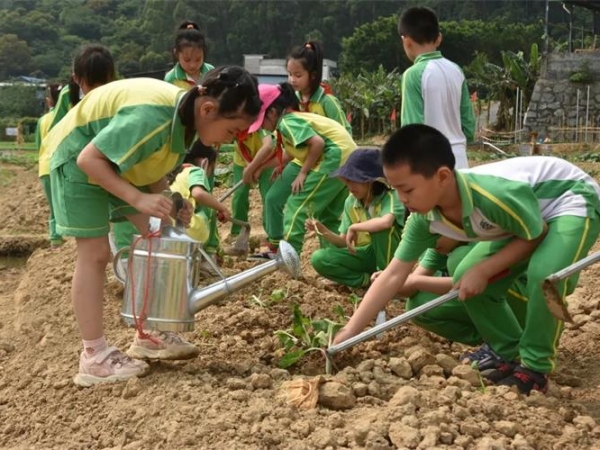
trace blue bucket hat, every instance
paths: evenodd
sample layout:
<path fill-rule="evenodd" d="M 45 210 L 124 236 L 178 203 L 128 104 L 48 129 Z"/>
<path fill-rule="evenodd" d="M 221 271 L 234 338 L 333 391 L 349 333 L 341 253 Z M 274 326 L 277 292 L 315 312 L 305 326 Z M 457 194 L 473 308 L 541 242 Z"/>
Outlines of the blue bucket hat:
<path fill-rule="evenodd" d="M 359 147 L 350 154 L 344 165 L 329 175 L 332 177 L 341 177 L 354 182 L 371 182 L 378 181 L 387 184 L 384 175 L 381 160 L 381 154 L 379 148 L 369 147 Z"/>

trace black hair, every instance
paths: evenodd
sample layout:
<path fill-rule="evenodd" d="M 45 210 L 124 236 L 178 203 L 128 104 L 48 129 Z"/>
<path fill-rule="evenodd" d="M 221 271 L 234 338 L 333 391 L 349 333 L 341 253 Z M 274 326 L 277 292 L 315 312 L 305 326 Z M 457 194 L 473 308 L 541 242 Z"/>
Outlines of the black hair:
<path fill-rule="evenodd" d="M 56 83 L 49 83 L 46 87 L 46 96 L 51 100 L 53 105 L 56 105 L 61 88 L 60 84 Z"/>
<path fill-rule="evenodd" d="M 194 133 L 195 115 L 195 100 L 201 96 L 209 96 L 215 98 L 218 102 L 218 115 L 234 118 L 242 114 L 255 118 L 258 114 L 262 105 L 258 92 L 258 84 L 256 78 L 244 69 L 238 66 L 222 66 L 213 69 L 206 73 L 202 78 L 199 85 L 190 89 L 182 98 L 178 111 L 179 116 L 186 129 L 186 141 Z"/>
<path fill-rule="evenodd" d="M 189 151 L 187 153 L 184 159 L 184 163 L 194 164 L 198 158 L 206 158 L 211 165 L 216 163 L 217 156 L 217 152 L 214 147 L 205 145 L 198 138 L 193 144 Z"/>
<path fill-rule="evenodd" d="M 426 44 L 435 42 L 438 38 L 440 31 L 438 19 L 436 14 L 431 8 L 420 6 L 414 6 L 403 12 L 398 22 L 398 32 L 400 36 L 408 36 L 418 44 Z"/>
<path fill-rule="evenodd" d="M 75 81 L 73 77 L 71 77 L 67 85 L 69 90 L 68 89 L 69 101 L 70 105 L 73 106 L 77 105 L 81 98 L 80 93 L 80 87 Z"/>
<path fill-rule="evenodd" d="M 73 66 L 73 71 L 74 75 L 78 80 L 83 81 L 91 88 L 106 84 L 116 79 L 116 74 L 114 58 L 108 48 L 99 44 L 90 44 L 81 46 L 74 59 Z"/>
<path fill-rule="evenodd" d="M 208 50 L 206 40 L 204 35 L 200 30 L 199 26 L 194 22 L 186 20 L 178 27 L 175 37 L 174 49 L 176 54 L 188 47 L 195 47 L 201 49 L 204 55 L 204 59 L 206 59 L 207 51 Z"/>
<path fill-rule="evenodd" d="M 283 111 L 289 108 L 295 110 L 299 110 L 299 100 L 296 94 L 294 89 L 289 82 L 283 82 L 279 84 L 280 90 L 281 91 L 278 97 L 268 106 L 267 112 L 272 109 L 276 110 L 280 117 Z"/>
<path fill-rule="evenodd" d="M 376 197 L 387 191 L 391 190 L 391 188 L 386 184 L 380 181 L 374 181 L 372 185 L 372 193 L 373 197 Z"/>
<path fill-rule="evenodd" d="M 453 171 L 455 164 L 455 159 L 450 142 L 440 131 L 427 125 L 419 124 L 412 124 L 402 127 L 391 136 L 382 148 L 382 162 L 384 166 L 391 167 L 406 163 L 410 168 L 411 172 L 429 178 L 433 176 L 440 167 L 447 167 Z"/>
<path fill-rule="evenodd" d="M 322 82 L 323 72 L 323 50 L 321 44 L 315 41 L 310 41 L 299 47 L 295 47 L 288 56 L 287 60 L 293 59 L 299 61 L 302 65 L 304 69 L 308 71 L 309 75 L 310 91 L 311 95 L 315 93 Z"/>
<path fill-rule="evenodd" d="M 166 176 L 169 186 L 173 183 L 178 175 L 183 171 L 185 164 L 196 164 L 198 158 L 206 158 L 211 166 L 216 163 L 217 155 L 217 150 L 213 147 L 204 145 L 198 138 L 192 145 L 190 149 L 185 155 L 183 163 L 178 166 Z"/>

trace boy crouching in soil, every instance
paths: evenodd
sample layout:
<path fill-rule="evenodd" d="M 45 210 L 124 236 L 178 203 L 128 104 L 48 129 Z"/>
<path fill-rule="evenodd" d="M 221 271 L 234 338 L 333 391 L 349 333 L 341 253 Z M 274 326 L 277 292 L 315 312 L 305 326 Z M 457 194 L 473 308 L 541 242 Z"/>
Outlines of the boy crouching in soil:
<path fill-rule="evenodd" d="M 590 176 L 572 164 L 559 158 L 535 156 L 515 158 L 470 169 L 454 170 L 455 159 L 449 142 L 437 129 L 424 125 L 408 125 L 396 132 L 384 146 L 382 156 L 385 175 L 411 213 L 394 259 L 373 284 L 350 321 L 336 336 L 334 343 L 339 343 L 359 333 L 404 284 L 418 258 L 426 249 L 434 246 L 440 235 L 461 241 L 493 241 L 477 243 L 460 263 L 453 276 L 459 295 L 482 338 L 503 359 L 498 362 L 498 372 L 492 375 L 499 385 L 517 386 L 520 392 L 527 394 L 532 390 L 546 391 L 547 377 L 555 368 L 559 340 L 564 324 L 552 316 L 546 304 L 541 286 L 546 277 L 584 257 L 600 234 L 600 187 Z M 507 290 L 522 273 L 527 273 L 527 315 L 523 329 L 504 298 L 498 298 L 498 292 Z M 574 290 L 578 279 L 578 274 L 558 283 L 558 290 L 564 298 Z M 507 270 L 508 275 L 489 286 L 487 280 Z M 495 295 L 489 294 L 492 287 Z"/>

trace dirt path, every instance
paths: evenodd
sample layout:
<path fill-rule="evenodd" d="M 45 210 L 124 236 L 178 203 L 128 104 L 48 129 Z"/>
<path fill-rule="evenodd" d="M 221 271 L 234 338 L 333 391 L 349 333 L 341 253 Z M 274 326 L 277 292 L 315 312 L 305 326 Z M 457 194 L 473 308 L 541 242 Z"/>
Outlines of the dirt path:
<path fill-rule="evenodd" d="M 69 299 L 75 245 L 71 240 L 56 252 L 44 247 L 34 251 L 24 268 L 0 268 L 0 449 L 163 449 L 167 448 L 226 449 L 400 448 L 557 449 L 600 448 L 600 327 L 600 302 L 598 278 L 600 266 L 586 271 L 571 301 L 578 325 L 567 329 L 561 344 L 560 365 L 547 396 L 533 395 L 525 399 L 503 388 L 483 387 L 468 369 L 456 366 L 456 358 L 464 349 L 409 325 L 386 333 L 382 340 L 365 343 L 340 354 L 336 361 L 341 371 L 321 384 L 318 408 L 304 410 L 288 405 L 283 397 L 282 383 L 296 376 L 305 380 L 324 371 L 324 358 L 316 353 L 288 371 L 277 367 L 283 352 L 274 331 L 289 328 L 292 302 L 299 303 L 306 316 L 335 319 L 333 308 L 340 304 L 348 316 L 352 310 L 348 294 L 323 288 L 310 267 L 308 256 L 317 244 L 311 240 L 302 260 L 305 279 L 292 280 L 280 273 L 274 273 L 198 314 L 195 330 L 185 335 L 203 350 L 196 360 L 180 363 L 153 363 L 151 375 L 124 383 L 79 389 L 70 382 L 76 371 L 80 343 Z M 0 242 L 16 236 L 44 236 L 46 211 L 35 172 L 18 170 L 18 183 L 9 190 L 0 190 Z M 123 288 L 107 270 L 105 314 L 106 332 L 111 343 L 125 349 L 129 344 L 133 330 L 124 327 L 119 315 Z M 261 236 L 260 207 L 251 211 L 252 234 Z M 263 308 L 255 298 L 266 304 L 276 289 L 284 289 L 285 299 Z M 253 263 L 232 261 L 229 274 L 251 267 Z M 388 307 L 388 316 L 403 312 L 401 303 Z M 257 194 L 253 192 L 252 204 L 260 205 Z"/>

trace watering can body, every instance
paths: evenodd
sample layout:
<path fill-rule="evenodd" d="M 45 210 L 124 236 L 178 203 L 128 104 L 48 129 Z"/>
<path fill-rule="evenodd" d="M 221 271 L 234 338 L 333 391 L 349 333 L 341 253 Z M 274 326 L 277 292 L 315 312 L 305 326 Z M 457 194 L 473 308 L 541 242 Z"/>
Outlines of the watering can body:
<path fill-rule="evenodd" d="M 144 328 L 164 331 L 190 331 L 194 329 L 194 316 L 189 309 L 189 295 L 201 281 L 199 268 L 202 261 L 201 244 L 168 237 L 141 238 L 137 235 L 133 237 L 134 246 L 128 250 L 129 254 L 126 277 L 115 265 L 115 274 L 125 285 L 121 315 L 127 324 L 134 325 L 137 320 L 144 318 Z M 120 260 L 115 256 L 115 261 Z"/>
<path fill-rule="evenodd" d="M 199 243 L 169 227 L 160 237 L 142 238 L 138 235 L 134 236 L 131 248 L 120 249 L 114 257 L 113 268 L 118 279 L 125 284 L 121 315 L 127 324 L 132 325 L 142 322 L 145 329 L 180 332 L 194 330 L 195 315 L 198 311 L 218 302 L 227 295 L 236 291 L 278 269 L 283 269 L 294 277 L 300 277 L 300 261 L 294 249 L 286 241 L 281 241 L 280 250 L 274 260 L 259 265 L 226 279 L 219 271 L 222 280 L 205 287 L 199 287 L 203 280 L 202 261 L 213 262 Z M 119 263 L 122 252 L 129 252 L 127 273 L 125 275 Z"/>

